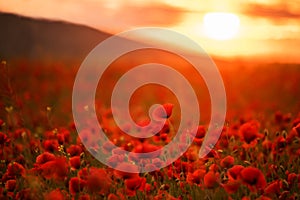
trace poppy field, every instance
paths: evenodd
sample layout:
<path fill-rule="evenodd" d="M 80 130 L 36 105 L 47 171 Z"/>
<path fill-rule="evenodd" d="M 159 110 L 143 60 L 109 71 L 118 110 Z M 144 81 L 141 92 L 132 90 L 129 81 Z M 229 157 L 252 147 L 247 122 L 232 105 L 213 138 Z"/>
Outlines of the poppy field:
<path fill-rule="evenodd" d="M 207 131 L 209 120 L 209 99 L 201 93 L 197 94 L 200 100 L 201 118 L 192 144 L 184 154 L 169 166 L 148 173 L 128 173 L 110 168 L 95 159 L 82 143 L 82 139 L 89 140 L 94 131 L 86 130 L 85 137 L 79 137 L 72 117 L 72 88 L 79 65 L 56 63 L 47 64 L 43 63 L 1 61 L 0 72 L 0 167 L 0 199 L 47 199 L 56 200 L 73 199 L 84 200 L 103 199 L 107 200 L 128 199 L 166 199 L 171 200 L 180 199 L 235 199 L 250 200 L 254 199 L 265 200 L 273 199 L 288 200 L 300 199 L 300 94 L 299 90 L 300 70 L 299 65 L 267 64 L 247 64 L 236 61 L 232 62 L 216 63 L 224 80 L 227 97 L 227 111 L 225 125 L 221 129 L 221 135 L 217 143 L 204 158 L 199 158 L 198 153 Z M 122 132 L 114 121 L 108 98 L 117 78 L 123 73 L 124 65 L 119 61 L 109 70 L 99 85 L 103 92 L 96 96 L 96 107 L 99 121 L 106 134 L 115 145 L 130 152 L 141 153 L 151 152 L 161 148 L 170 142 L 176 133 L 180 116 L 178 104 L 173 94 L 160 87 L 155 88 L 143 87 L 132 96 L 131 107 L 132 117 L 140 126 L 147 125 L 147 115 L 149 106 L 154 102 L 163 104 L 167 114 L 162 117 L 167 119 L 162 129 L 151 138 L 134 138 Z M 111 157 L 106 161 L 115 166 L 122 165 L 126 168 L 137 168 L 132 157 L 132 164 L 124 163 L 125 157 L 119 154 L 109 145 L 95 146 L 98 151 L 111 152 Z M 153 158 L 151 165 L 160 166 L 162 161 L 157 158 Z M 188 75 L 191 71 L 181 68 L 182 74 Z M 190 82 L 196 83 L 192 76 Z M 137 65 L 131 61 L 130 65 Z M 83 110 L 90 109 L 83 106 Z"/>

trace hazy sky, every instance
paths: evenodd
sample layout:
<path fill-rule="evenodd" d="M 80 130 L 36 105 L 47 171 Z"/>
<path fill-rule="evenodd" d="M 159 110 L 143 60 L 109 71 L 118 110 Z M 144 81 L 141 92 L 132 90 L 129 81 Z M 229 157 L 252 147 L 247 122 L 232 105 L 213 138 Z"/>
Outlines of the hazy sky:
<path fill-rule="evenodd" d="M 151 26 L 167 27 L 177 31 L 190 37 L 196 41 L 210 53 L 223 56 L 254 55 L 258 54 L 273 55 L 273 59 L 300 60 L 299 56 L 300 52 L 300 0 L 293 0 L 289 1 L 281 0 L 253 0 L 247 1 L 225 0 L 221 1 L 195 0 L 8 0 L 0 0 L 0 11 L 20 14 L 27 16 L 63 20 L 87 25 L 107 32 L 114 33 L 136 27 Z M 240 28 L 238 34 L 230 40 L 221 41 L 210 39 L 204 34 L 203 26 L 203 16 L 209 12 L 230 12 L 236 14 L 240 20 Z"/>

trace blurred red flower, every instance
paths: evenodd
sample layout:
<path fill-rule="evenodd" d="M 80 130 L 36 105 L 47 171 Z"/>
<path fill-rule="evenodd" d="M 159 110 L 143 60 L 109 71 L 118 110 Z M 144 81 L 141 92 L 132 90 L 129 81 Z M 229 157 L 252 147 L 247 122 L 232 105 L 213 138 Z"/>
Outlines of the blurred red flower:
<path fill-rule="evenodd" d="M 47 200 L 65 200 L 69 198 L 65 197 L 67 196 L 63 194 L 60 189 L 57 189 L 53 190 L 50 192 L 44 195 L 44 199 Z"/>
<path fill-rule="evenodd" d="M 264 193 L 268 195 L 269 194 L 276 194 L 276 195 L 280 194 L 281 187 L 280 185 L 280 181 L 277 180 L 271 183 L 267 186 L 266 187 L 264 190 Z"/>
<path fill-rule="evenodd" d="M 206 170 L 204 169 L 198 169 L 196 170 L 192 173 L 188 173 L 187 177 L 187 181 L 188 183 L 201 184 L 201 182 L 203 179 L 206 173 Z"/>
<path fill-rule="evenodd" d="M 47 152 L 45 152 L 43 153 L 38 156 L 37 156 L 36 160 L 36 164 L 40 164 L 39 165 L 46 163 L 46 162 L 55 160 L 55 158 L 56 158 L 54 154 Z"/>
<path fill-rule="evenodd" d="M 167 104 L 163 104 L 162 107 L 159 107 L 155 109 L 153 113 L 155 117 L 159 118 L 157 119 L 161 118 L 165 118 L 166 119 L 170 117 L 171 116 L 174 105 L 170 103 L 165 103 Z"/>
<path fill-rule="evenodd" d="M 233 157 L 229 155 L 230 156 L 227 156 L 221 160 L 220 165 L 222 168 L 230 168 L 234 163 L 234 157 Z"/>
<path fill-rule="evenodd" d="M 204 138 L 204 137 L 206 133 L 206 128 L 202 125 L 198 126 L 197 129 L 196 136 L 194 137 L 199 138 Z"/>
<path fill-rule="evenodd" d="M 16 188 L 17 183 L 15 179 L 10 179 L 12 180 L 7 180 L 5 184 L 5 188 L 8 190 L 6 191 L 13 192 Z"/>
<path fill-rule="evenodd" d="M 123 171 L 118 170 L 114 170 L 114 174 L 117 178 L 122 179 L 128 179 L 138 177 L 139 175 L 138 173 L 134 173 L 126 172 L 127 171 L 138 171 L 138 167 L 135 165 L 127 163 L 121 163 L 117 165 L 117 167 L 122 169 Z"/>
<path fill-rule="evenodd" d="M 238 165 L 236 165 L 234 166 L 227 171 L 229 179 L 237 180 L 241 171 L 244 169 L 244 166 Z"/>
<path fill-rule="evenodd" d="M 81 165 L 80 156 L 76 156 L 72 157 L 69 159 L 70 165 L 72 169 L 79 169 Z"/>
<path fill-rule="evenodd" d="M 240 175 L 241 180 L 248 186 L 251 191 L 254 191 L 263 189 L 266 187 L 267 183 L 263 174 L 259 169 L 252 167 L 248 167 L 241 170 Z"/>
<path fill-rule="evenodd" d="M 91 199 L 89 194 L 84 194 L 79 196 L 79 200 L 90 200 Z"/>
<path fill-rule="evenodd" d="M 259 131 L 258 133 L 260 124 L 256 121 L 252 120 L 254 121 L 247 122 L 240 126 L 239 133 L 242 140 L 249 144 L 254 141 L 255 141 L 256 138 L 260 136 Z"/>
<path fill-rule="evenodd" d="M 228 194 L 232 194 L 236 192 L 239 188 L 241 184 L 242 183 L 238 180 L 237 180 L 232 179 L 228 180 L 226 184 L 222 184 L 223 187 Z"/>
<path fill-rule="evenodd" d="M 66 151 L 67 151 L 68 155 L 69 153 L 71 157 L 76 156 L 80 156 L 80 155 L 83 151 L 81 147 L 82 146 L 76 145 L 70 145 L 70 147 L 68 147 Z"/>
<path fill-rule="evenodd" d="M 76 195 L 76 194 L 81 192 L 86 184 L 86 181 L 81 179 L 77 177 L 72 177 L 69 182 L 69 191 L 72 195 Z"/>
<path fill-rule="evenodd" d="M 217 186 L 218 186 L 219 182 L 219 173 L 216 173 L 212 171 L 209 171 L 206 175 L 205 173 L 204 180 L 204 184 L 206 188 L 211 189 Z"/>
<path fill-rule="evenodd" d="M 40 168 L 44 177 L 48 179 L 56 179 L 60 180 L 65 178 L 67 175 L 68 171 L 68 167 L 69 167 L 66 161 L 66 158 L 64 157 L 59 157 L 54 160 L 47 162 L 41 165 Z"/>
<path fill-rule="evenodd" d="M 135 178 L 127 179 L 124 181 L 127 191 L 126 189 L 128 195 L 130 196 L 134 196 L 135 195 L 137 190 L 143 191 L 145 190 L 146 178 L 138 177 L 133 177 Z"/>
<path fill-rule="evenodd" d="M 87 190 L 92 193 L 107 194 L 108 194 L 112 183 L 112 181 L 108 174 L 107 174 L 105 169 L 91 168 L 90 167 L 89 174 L 86 181 Z"/>
<path fill-rule="evenodd" d="M 58 150 L 59 143 L 58 142 L 56 139 L 49 139 L 51 140 L 46 140 L 43 142 L 43 146 L 46 151 L 53 152 Z"/>
<path fill-rule="evenodd" d="M 24 176 L 25 174 L 25 168 L 23 167 L 24 166 L 16 162 L 12 162 L 14 163 L 9 164 L 7 170 L 7 172 L 8 176 L 15 177 Z"/>
<path fill-rule="evenodd" d="M 112 193 L 109 194 L 107 199 L 110 200 L 119 200 L 120 198 L 116 195 Z"/>
<path fill-rule="evenodd" d="M 1 132 L 0 133 L 0 145 L 4 145 L 5 143 L 9 142 L 9 139 L 6 134 L 5 134 Z"/>

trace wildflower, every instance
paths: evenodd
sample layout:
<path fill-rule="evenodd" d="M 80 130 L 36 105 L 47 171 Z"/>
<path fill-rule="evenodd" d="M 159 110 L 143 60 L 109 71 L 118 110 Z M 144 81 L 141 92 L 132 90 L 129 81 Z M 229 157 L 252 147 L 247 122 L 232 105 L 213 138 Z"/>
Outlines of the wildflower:
<path fill-rule="evenodd" d="M 200 184 L 204 177 L 206 173 L 206 170 L 204 169 L 199 169 L 195 170 L 193 173 L 189 173 L 187 177 L 187 182 L 191 183 Z"/>
<path fill-rule="evenodd" d="M 47 152 L 45 152 L 43 153 L 38 156 L 37 156 L 36 160 L 36 164 L 40 164 L 40 165 L 45 163 L 49 161 L 55 160 L 55 158 L 54 154 Z"/>
<path fill-rule="evenodd" d="M 267 194 L 280 194 L 280 189 L 281 189 L 280 185 L 280 181 L 277 180 L 271 183 L 264 189 L 264 193 Z"/>
<path fill-rule="evenodd" d="M 76 195 L 76 194 L 81 192 L 86 184 L 86 181 L 81 179 L 77 177 L 72 177 L 69 182 L 69 191 L 72 195 Z"/>
<path fill-rule="evenodd" d="M 32 200 L 38 199 L 32 190 L 28 188 L 24 189 L 18 192 L 16 195 L 15 199 L 34 199 Z"/>
<path fill-rule="evenodd" d="M 161 118 L 165 118 L 166 119 L 170 117 L 172 113 L 173 107 L 174 105 L 170 103 L 165 103 L 167 104 L 164 104 L 161 106 L 155 109 L 153 114 L 154 114 L 155 117 L 159 119 Z"/>
<path fill-rule="evenodd" d="M 194 137 L 199 138 L 204 138 L 205 134 L 206 134 L 206 130 L 204 126 L 200 125 L 200 127 L 199 125 L 197 129 L 196 136 Z"/>
<path fill-rule="evenodd" d="M 257 137 L 260 137 L 260 134 L 258 132 L 259 127 L 259 123 L 256 121 L 251 121 L 242 125 L 239 130 L 240 135 L 243 141 L 244 141 L 248 144 L 249 144 L 254 141 L 255 141 Z"/>
<path fill-rule="evenodd" d="M 43 142 L 43 146 L 46 151 L 53 152 L 58 150 L 59 143 L 58 142 L 56 139 L 52 139 L 50 140 L 46 140 Z"/>
<path fill-rule="evenodd" d="M 0 133 L 0 145 L 4 145 L 5 143 L 9 142 L 9 139 L 6 134 L 5 134 L 1 132 Z"/>
<path fill-rule="evenodd" d="M 118 170 L 114 170 L 114 174 L 117 178 L 122 179 L 127 179 L 136 177 L 140 176 L 135 172 L 138 172 L 138 167 L 135 165 L 127 163 L 121 163 L 117 165 L 117 169 L 118 168 L 122 169 L 122 171 Z M 130 172 L 127 171 L 132 171 L 132 173 Z M 134 172 L 136 173 L 133 173 Z"/>
<path fill-rule="evenodd" d="M 232 194 L 236 192 L 239 188 L 241 184 L 239 180 L 235 180 L 231 179 L 232 180 L 228 180 L 226 184 L 222 184 L 223 187 L 228 194 Z"/>
<path fill-rule="evenodd" d="M 7 170 L 8 177 L 9 176 L 13 177 L 24 176 L 25 174 L 25 168 L 20 164 L 16 162 L 11 163 L 8 167 Z"/>
<path fill-rule="evenodd" d="M 219 182 L 219 174 L 212 171 L 209 171 L 206 175 L 205 173 L 204 180 L 204 184 L 206 188 L 211 189 L 217 186 Z"/>
<path fill-rule="evenodd" d="M 44 199 L 47 200 L 64 200 L 68 198 L 65 198 L 65 196 L 61 191 L 60 189 L 56 189 L 54 190 L 53 190 L 50 192 L 44 195 Z"/>
<path fill-rule="evenodd" d="M 112 193 L 111 192 L 108 196 L 108 200 L 119 200 L 119 197 L 116 195 Z"/>
<path fill-rule="evenodd" d="M 84 194 L 79 196 L 79 200 L 90 200 L 91 199 L 89 194 Z"/>
<path fill-rule="evenodd" d="M 263 189 L 265 188 L 267 183 L 266 182 L 265 178 L 263 174 L 259 169 L 252 167 L 248 167 L 241 170 L 240 175 L 242 181 L 253 191 Z"/>
<path fill-rule="evenodd" d="M 112 181 L 104 169 L 92 168 L 90 168 L 89 175 L 87 176 L 86 185 L 88 191 L 92 193 L 106 194 L 109 192 Z"/>
<path fill-rule="evenodd" d="M 67 176 L 68 170 L 68 165 L 65 157 L 59 157 L 54 160 L 47 162 L 41 165 L 40 168 L 42 172 L 42 174 L 45 178 L 49 179 L 53 178 L 54 179 L 58 179 L 58 180 L 62 179 Z"/>
<path fill-rule="evenodd" d="M 131 196 L 135 195 L 135 193 L 137 190 L 144 191 L 146 182 L 146 178 L 138 177 L 134 177 L 136 178 L 126 179 L 124 182 L 127 190 L 127 194 L 129 194 Z"/>
<path fill-rule="evenodd" d="M 9 192 L 13 192 L 16 188 L 16 184 L 17 186 L 16 181 L 15 179 L 13 179 L 6 181 L 5 186 L 5 187 Z"/>
<path fill-rule="evenodd" d="M 230 156 L 227 156 L 221 160 L 220 165 L 222 168 L 230 168 L 234 163 L 234 157 Z"/>
<path fill-rule="evenodd" d="M 230 179 L 237 180 L 240 174 L 240 173 L 244 168 L 244 167 L 240 165 L 236 165 L 234 166 L 227 171 L 228 175 Z"/>
<path fill-rule="evenodd" d="M 73 157 L 72 157 L 69 159 L 70 165 L 73 169 L 79 169 L 81 164 L 80 160 L 80 156 L 75 156 Z"/>
<path fill-rule="evenodd" d="M 69 145 L 71 146 L 67 148 L 67 153 L 70 154 L 71 157 L 76 156 L 80 156 L 80 155 L 83 151 L 81 147 L 78 145 Z"/>

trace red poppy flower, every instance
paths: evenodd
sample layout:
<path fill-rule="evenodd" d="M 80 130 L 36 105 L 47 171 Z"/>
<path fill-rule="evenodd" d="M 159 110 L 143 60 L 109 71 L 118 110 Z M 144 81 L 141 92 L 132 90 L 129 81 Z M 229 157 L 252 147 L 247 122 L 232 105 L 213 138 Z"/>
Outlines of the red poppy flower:
<path fill-rule="evenodd" d="M 2 145 L 9 141 L 9 139 L 6 134 L 5 134 L 1 132 L 0 133 L 0 145 Z"/>
<path fill-rule="evenodd" d="M 170 125 L 168 121 L 166 121 L 163 126 L 163 127 L 160 131 L 160 133 L 167 133 L 167 135 L 170 131 Z"/>
<path fill-rule="evenodd" d="M 109 192 L 112 181 L 104 169 L 92 168 L 90 168 L 89 175 L 87 176 L 86 187 L 87 185 L 87 190 L 92 193 L 106 194 Z"/>
<path fill-rule="evenodd" d="M 60 189 L 57 189 L 53 190 L 50 192 L 44 195 L 45 200 L 63 200 L 67 199 L 63 193 L 62 193 Z"/>
<path fill-rule="evenodd" d="M 280 181 L 277 180 L 271 183 L 264 189 L 264 193 L 267 194 L 280 194 L 281 187 L 280 186 Z"/>
<path fill-rule="evenodd" d="M 135 195 L 135 193 L 137 190 L 144 191 L 146 182 L 146 178 L 138 177 L 134 177 L 136 178 L 126 179 L 124 182 L 127 190 L 127 194 L 129 194 L 131 196 Z"/>
<path fill-rule="evenodd" d="M 86 180 L 89 174 L 88 168 L 82 168 L 78 173 L 79 177 L 82 179 Z"/>
<path fill-rule="evenodd" d="M 65 143 L 65 139 L 63 134 L 57 134 L 57 137 L 56 135 L 58 143 L 61 145 L 63 145 Z"/>
<path fill-rule="evenodd" d="M 33 193 L 34 192 L 30 190 L 32 189 L 26 188 L 28 189 L 24 189 L 18 192 L 16 195 L 15 199 L 27 199 L 25 200 L 30 199 L 34 199 L 32 200 L 39 199 L 35 196 L 37 195 Z"/>
<path fill-rule="evenodd" d="M 10 164 L 9 165 L 7 169 L 7 172 L 8 176 L 14 177 L 23 176 L 25 175 L 25 168 L 20 164 L 16 162 L 14 162 Z"/>
<path fill-rule="evenodd" d="M 58 136 L 59 134 L 61 138 L 61 142 L 62 141 L 65 143 L 69 143 L 70 141 L 70 137 L 71 139 L 70 135 L 70 131 L 68 129 L 62 128 L 59 130 Z"/>
<path fill-rule="evenodd" d="M 160 200 L 164 199 L 169 200 L 178 200 L 180 199 L 176 198 L 168 193 L 169 192 L 162 190 L 164 191 L 159 191 L 159 193 L 157 195 L 153 197 L 153 200 Z"/>
<path fill-rule="evenodd" d="M 265 139 L 262 144 L 262 146 L 264 150 L 265 153 L 269 153 L 272 149 L 273 143 L 270 141 L 266 139 Z"/>
<path fill-rule="evenodd" d="M 24 128 L 20 128 L 20 129 L 15 130 L 12 136 L 14 139 L 23 138 L 28 137 L 26 138 L 30 138 L 31 134 L 30 131 Z"/>
<path fill-rule="evenodd" d="M 138 177 L 139 175 L 138 173 L 134 173 L 126 172 L 127 171 L 138 171 L 138 167 L 135 165 L 127 163 L 121 163 L 117 165 L 117 167 L 122 169 L 125 171 L 114 170 L 114 174 L 117 178 L 122 179 L 128 179 Z"/>
<path fill-rule="evenodd" d="M 296 184 L 298 184 L 298 188 L 300 189 L 300 177 L 299 173 L 298 175 L 294 173 L 290 173 L 288 176 L 287 180 L 289 185 L 291 186 L 289 187 L 292 187 Z"/>
<path fill-rule="evenodd" d="M 79 169 L 81 164 L 80 157 L 81 156 L 75 156 L 73 157 L 72 157 L 69 159 L 70 165 L 73 169 Z"/>
<path fill-rule="evenodd" d="M 221 160 L 220 165 L 222 168 L 230 168 L 234 163 L 234 157 L 230 156 L 227 156 Z"/>
<path fill-rule="evenodd" d="M 232 194 L 236 192 L 239 188 L 241 184 L 239 180 L 230 179 L 227 183 L 222 185 L 225 190 L 228 194 Z"/>
<path fill-rule="evenodd" d="M 240 173 L 244 168 L 245 167 L 240 165 L 236 165 L 234 166 L 227 171 L 229 178 L 234 180 L 238 179 L 238 177 Z"/>
<path fill-rule="evenodd" d="M 103 149 L 107 152 L 111 152 L 115 147 L 115 145 L 114 145 L 109 141 L 110 142 L 105 142 L 102 147 L 103 147 Z"/>
<path fill-rule="evenodd" d="M 170 117 L 171 116 L 174 105 L 170 103 L 165 103 L 167 104 L 164 104 L 160 107 L 156 108 L 153 113 L 155 117 L 159 118 L 157 119 L 161 118 L 165 118 L 166 119 Z"/>
<path fill-rule="evenodd" d="M 72 195 L 74 195 L 81 192 L 86 184 L 86 181 L 81 179 L 77 177 L 74 177 L 70 179 L 69 184 L 69 190 Z"/>
<path fill-rule="evenodd" d="M 91 200 L 90 195 L 86 194 L 81 195 L 79 196 L 79 200 L 90 200 L 90 198 Z"/>
<path fill-rule="evenodd" d="M 17 186 L 16 182 L 17 183 L 15 179 L 13 179 L 6 181 L 5 186 L 5 188 L 8 190 L 6 191 L 13 192 L 16 188 L 16 184 Z"/>
<path fill-rule="evenodd" d="M 249 144 L 253 141 L 258 137 L 261 135 L 258 132 L 260 124 L 256 121 L 251 121 L 246 123 L 245 123 L 241 126 L 240 127 L 239 132 L 242 139 L 244 141 L 248 144 Z"/>
<path fill-rule="evenodd" d="M 45 152 L 43 153 L 38 156 L 37 156 L 36 160 L 36 164 L 43 164 L 49 161 L 55 160 L 55 158 L 54 154 L 47 152 Z"/>
<path fill-rule="evenodd" d="M 204 169 L 198 169 L 196 170 L 192 173 L 188 173 L 187 178 L 187 182 L 196 184 L 200 184 L 204 177 L 206 173 L 206 170 Z"/>
<path fill-rule="evenodd" d="M 283 119 L 283 115 L 282 112 L 278 111 L 275 113 L 275 121 L 277 124 L 281 123 Z"/>
<path fill-rule="evenodd" d="M 119 200 L 119 197 L 116 195 L 112 193 L 111 192 L 108 196 L 108 200 Z"/>
<path fill-rule="evenodd" d="M 49 179 L 53 178 L 54 179 L 59 179 L 57 180 L 63 179 L 67 176 L 68 170 L 68 165 L 65 157 L 59 157 L 61 158 L 56 158 L 55 160 L 47 162 L 41 165 L 40 168 L 42 170 L 42 174 L 45 178 Z"/>
<path fill-rule="evenodd" d="M 108 200 L 124 200 L 128 198 L 125 198 L 124 193 L 123 191 L 122 191 L 118 191 L 117 194 L 110 193 L 108 196 Z"/>
<path fill-rule="evenodd" d="M 46 151 L 53 152 L 58 150 L 59 143 L 58 142 L 56 139 L 52 139 L 50 140 L 46 140 L 43 142 L 43 146 Z"/>
<path fill-rule="evenodd" d="M 120 163 L 124 162 L 124 155 L 120 155 L 114 154 L 112 156 L 107 159 L 107 164 L 113 167 L 115 167 Z"/>
<path fill-rule="evenodd" d="M 67 149 L 67 153 L 69 153 L 71 157 L 76 156 L 80 156 L 80 155 L 83 151 L 81 147 L 78 145 L 70 145 L 69 149 L 68 147 Z"/>
<path fill-rule="evenodd" d="M 211 171 L 215 172 L 219 171 L 220 168 L 219 167 L 217 164 L 211 164 L 209 167 L 209 171 Z"/>
<path fill-rule="evenodd" d="M 206 188 L 211 189 L 215 187 L 219 184 L 219 174 L 212 171 L 209 171 L 206 175 L 205 173 L 204 180 L 204 184 Z"/>
<path fill-rule="evenodd" d="M 196 136 L 194 137 L 199 138 L 204 138 L 205 134 L 206 134 L 206 130 L 204 126 L 201 125 L 197 127 L 197 129 Z"/>
<path fill-rule="evenodd" d="M 252 167 L 246 167 L 248 168 L 244 168 L 240 173 L 241 180 L 253 191 L 263 189 L 265 188 L 267 183 L 266 182 L 265 178 L 263 174 L 259 169 Z"/>

